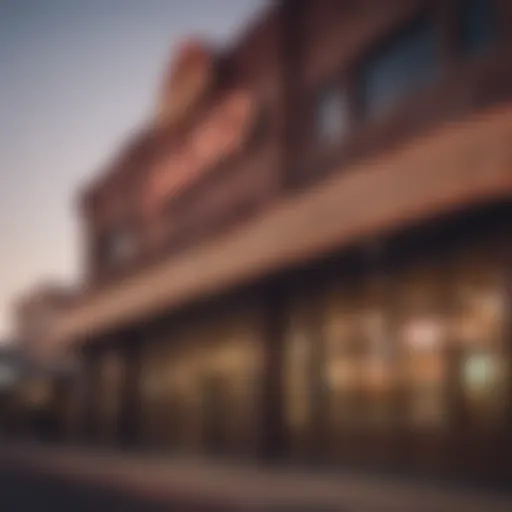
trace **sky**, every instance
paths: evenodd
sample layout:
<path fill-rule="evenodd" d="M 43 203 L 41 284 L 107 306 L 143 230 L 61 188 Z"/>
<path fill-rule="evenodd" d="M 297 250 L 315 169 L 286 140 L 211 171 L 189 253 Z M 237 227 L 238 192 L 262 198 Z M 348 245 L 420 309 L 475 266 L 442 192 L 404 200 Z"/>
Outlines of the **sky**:
<path fill-rule="evenodd" d="M 130 132 L 151 116 L 161 76 L 172 54 L 173 45 L 186 35 L 201 35 L 221 44 L 231 41 L 244 25 L 266 2 L 260 0 L 0 0 L 0 340 L 12 336 L 12 301 L 34 286 L 49 279 L 73 283 L 77 281 L 81 268 L 80 226 L 76 200 L 78 189 L 93 178 Z"/>

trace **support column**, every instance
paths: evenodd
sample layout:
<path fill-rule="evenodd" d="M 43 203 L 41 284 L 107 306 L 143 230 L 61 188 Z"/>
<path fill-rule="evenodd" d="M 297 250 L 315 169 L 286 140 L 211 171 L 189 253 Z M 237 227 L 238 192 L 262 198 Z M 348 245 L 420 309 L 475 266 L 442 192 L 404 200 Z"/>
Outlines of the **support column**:
<path fill-rule="evenodd" d="M 83 349 L 83 370 L 84 400 L 83 413 L 80 431 L 81 431 L 80 440 L 86 444 L 95 444 L 98 440 L 98 400 L 100 389 L 100 384 L 99 359 L 97 351 L 91 349 L 87 347 Z"/>
<path fill-rule="evenodd" d="M 141 441 L 140 423 L 142 410 L 141 403 L 142 354 L 141 345 L 141 336 L 136 332 L 132 332 L 126 338 L 126 343 L 123 349 L 124 367 L 123 380 L 120 384 L 120 391 L 119 398 L 120 402 L 119 429 L 119 443 L 124 447 L 135 447 L 139 445 Z"/>
<path fill-rule="evenodd" d="M 284 392 L 283 381 L 284 359 L 284 346 L 286 323 L 286 296 L 284 287 L 280 285 L 270 286 L 265 292 L 264 301 L 265 334 L 264 345 L 264 365 L 262 375 L 262 385 L 261 452 L 263 457 L 268 460 L 275 460 L 281 458 L 286 452 L 286 437 L 284 415 Z"/>
<path fill-rule="evenodd" d="M 53 441 L 61 443 L 65 440 L 67 432 L 66 431 L 65 415 L 69 401 L 70 383 L 68 378 L 60 375 L 55 378 L 53 383 L 51 413 L 51 436 Z"/>
<path fill-rule="evenodd" d="M 83 361 L 80 361 L 81 364 L 77 370 L 72 376 L 67 383 L 68 387 L 66 394 L 66 399 L 65 410 L 63 415 L 64 429 L 64 442 L 72 444 L 82 441 L 84 429 L 86 388 L 85 385 L 86 384 L 83 371 Z"/>

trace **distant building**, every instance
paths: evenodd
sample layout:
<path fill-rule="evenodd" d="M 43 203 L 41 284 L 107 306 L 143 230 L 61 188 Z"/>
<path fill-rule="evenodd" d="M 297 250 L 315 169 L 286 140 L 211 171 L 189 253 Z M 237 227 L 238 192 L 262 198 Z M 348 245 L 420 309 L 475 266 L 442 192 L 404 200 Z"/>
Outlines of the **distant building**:
<path fill-rule="evenodd" d="M 40 360 L 26 356 L 26 352 L 21 344 L 14 342 L 7 345 L 0 346 L 0 431 L 11 436 L 24 437 L 28 436 L 47 439 L 55 439 L 61 435 L 64 402 L 63 393 L 68 385 L 72 372 L 69 361 L 57 360 Z"/>
<path fill-rule="evenodd" d="M 220 52 L 201 41 L 184 43 L 165 73 L 154 121 L 121 148 L 111 165 L 81 196 L 88 278 L 84 292 L 51 327 L 53 343 L 73 350 L 80 363 L 74 385 L 68 387 L 66 429 L 70 437 L 93 443 L 136 445 L 197 454 L 323 462 L 350 467 L 400 469 L 413 472 L 489 477 L 512 475 L 512 342 L 511 331 L 512 251 L 512 10 L 505 0 L 422 0 L 281 0 L 268 10 L 231 45 Z"/>
<path fill-rule="evenodd" d="M 16 385 L 22 372 L 22 362 L 20 358 L 19 350 L 9 342 L 0 344 L 0 391 L 4 392 Z"/>
<path fill-rule="evenodd" d="M 23 357 L 35 365 L 54 366 L 67 355 L 60 351 L 60 347 L 55 346 L 49 337 L 52 327 L 58 316 L 65 314 L 66 309 L 72 304 L 74 295 L 70 289 L 54 283 L 44 283 L 34 286 L 15 302 L 14 317 L 15 331 L 19 347 L 23 353 Z"/>

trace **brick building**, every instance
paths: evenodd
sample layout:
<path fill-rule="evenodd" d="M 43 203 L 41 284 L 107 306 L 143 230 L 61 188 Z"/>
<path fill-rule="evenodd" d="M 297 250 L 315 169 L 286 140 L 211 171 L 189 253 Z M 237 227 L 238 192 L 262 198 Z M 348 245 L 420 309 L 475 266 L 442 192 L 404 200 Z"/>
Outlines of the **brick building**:
<path fill-rule="evenodd" d="M 508 0 L 343 0 L 283 0 L 270 7 L 228 48 L 219 53 L 203 41 L 188 41 L 180 47 L 163 79 L 153 121 L 124 146 L 100 179 L 82 192 L 80 205 L 85 224 L 88 276 L 84 293 L 52 327 L 54 340 L 78 354 L 82 365 L 70 390 L 66 427 L 68 437 L 98 444 L 152 447 L 180 452 L 286 459 L 488 477 L 510 475 L 512 404 L 511 274 L 512 114 L 512 8 Z"/>

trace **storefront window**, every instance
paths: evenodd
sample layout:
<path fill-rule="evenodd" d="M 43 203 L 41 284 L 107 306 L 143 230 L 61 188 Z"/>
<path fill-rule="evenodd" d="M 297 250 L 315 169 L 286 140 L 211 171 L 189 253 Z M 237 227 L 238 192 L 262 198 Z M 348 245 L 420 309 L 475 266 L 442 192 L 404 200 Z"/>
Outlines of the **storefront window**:
<path fill-rule="evenodd" d="M 380 429 L 385 427 L 393 421 L 393 403 L 392 405 L 394 382 L 394 344 L 389 332 L 389 320 L 386 307 L 384 283 L 379 277 L 369 277 L 362 289 L 362 295 L 356 318 L 359 341 L 361 348 L 359 362 L 361 375 L 360 390 L 360 411 L 362 423 L 373 429 Z"/>
<path fill-rule="evenodd" d="M 326 340 L 326 369 L 328 389 L 329 393 L 328 409 L 331 428 L 335 437 L 340 433 L 344 425 L 350 424 L 353 420 L 351 413 L 353 406 L 359 375 L 359 369 L 354 363 L 353 355 L 356 351 L 356 335 L 354 307 L 349 298 L 342 294 L 340 290 L 333 290 L 326 298 L 326 305 L 324 325 L 324 333 Z"/>
<path fill-rule="evenodd" d="M 485 399 L 486 394 L 496 388 L 499 376 L 500 362 L 498 358 L 488 353 L 483 352 L 481 353 L 473 353 L 464 359 L 462 370 L 462 378 L 468 394 L 475 398 L 480 400 Z"/>
<path fill-rule="evenodd" d="M 325 331 L 328 350 L 326 360 L 330 397 L 329 410 L 334 429 L 367 428 L 381 428 L 392 420 L 393 363 L 394 357 L 393 344 L 388 334 L 388 326 L 382 292 L 377 281 L 360 286 L 357 293 L 336 292 L 329 298 L 326 312 Z"/>
<path fill-rule="evenodd" d="M 447 362 L 446 357 L 447 329 L 447 312 L 442 267 L 434 265 L 409 269 L 405 274 L 397 276 L 398 288 L 397 330 L 400 352 L 401 372 L 405 399 L 404 408 L 405 415 L 404 420 L 405 424 L 421 428 L 438 428 L 444 426 L 447 418 Z"/>
<path fill-rule="evenodd" d="M 255 442 L 257 414 L 261 411 L 256 407 L 261 373 L 261 337 L 257 316 L 248 314 L 204 321 L 201 325 L 185 327 L 168 335 L 173 338 L 167 354 L 160 354 L 155 363 L 158 368 L 158 377 L 154 383 L 153 406 L 153 427 L 159 434 L 157 439 L 162 439 L 176 451 L 201 452 L 236 455 L 251 450 Z M 152 379 L 148 379 L 148 393 L 152 388 Z M 160 364 L 157 360 L 165 360 L 165 365 Z"/>
<path fill-rule="evenodd" d="M 456 306 L 454 328 L 454 338 L 457 344 L 459 357 L 458 362 L 459 381 L 463 397 L 463 406 L 466 419 L 469 423 L 482 426 L 494 424 L 503 413 L 505 408 L 506 376 L 507 369 L 505 363 L 506 355 L 505 348 L 508 304 L 509 302 L 504 285 L 504 280 L 498 267 L 483 259 L 472 262 L 463 268 L 457 278 L 455 293 Z"/>

